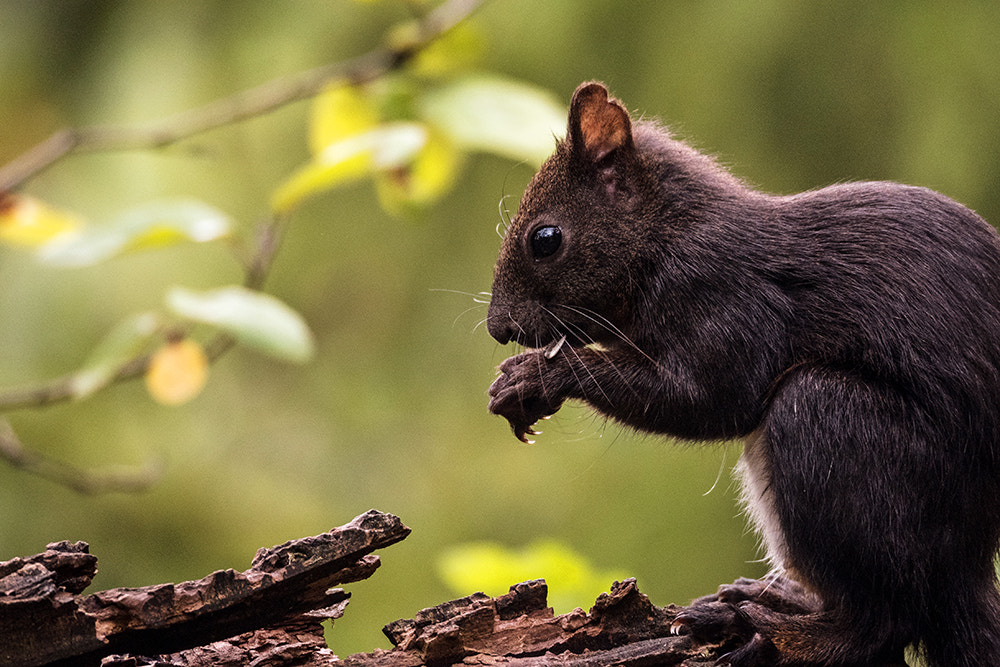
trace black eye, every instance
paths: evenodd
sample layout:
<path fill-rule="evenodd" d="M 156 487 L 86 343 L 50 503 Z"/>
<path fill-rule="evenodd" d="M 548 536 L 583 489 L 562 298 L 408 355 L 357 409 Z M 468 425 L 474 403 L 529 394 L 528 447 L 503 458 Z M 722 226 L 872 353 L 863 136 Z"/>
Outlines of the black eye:
<path fill-rule="evenodd" d="M 557 226 L 541 226 L 532 233 L 530 244 L 533 255 L 535 259 L 541 259 L 553 255 L 560 247 L 562 240 L 562 230 Z"/>

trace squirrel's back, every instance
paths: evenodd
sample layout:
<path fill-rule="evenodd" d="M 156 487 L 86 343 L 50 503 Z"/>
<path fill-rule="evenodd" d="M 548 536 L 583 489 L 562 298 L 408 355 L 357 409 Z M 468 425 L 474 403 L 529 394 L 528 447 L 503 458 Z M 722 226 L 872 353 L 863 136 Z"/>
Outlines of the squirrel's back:
<path fill-rule="evenodd" d="M 772 277 L 788 295 L 793 309 L 791 336 L 794 363 L 817 360 L 902 386 L 910 386 L 913 393 L 928 392 L 927 403 L 945 409 L 971 410 L 995 422 L 998 418 L 993 399 L 1000 394 L 1000 236 L 973 211 L 929 189 L 882 182 L 841 184 L 795 196 L 774 198 L 779 231 L 789 242 L 779 246 L 790 256 L 773 256 Z"/>

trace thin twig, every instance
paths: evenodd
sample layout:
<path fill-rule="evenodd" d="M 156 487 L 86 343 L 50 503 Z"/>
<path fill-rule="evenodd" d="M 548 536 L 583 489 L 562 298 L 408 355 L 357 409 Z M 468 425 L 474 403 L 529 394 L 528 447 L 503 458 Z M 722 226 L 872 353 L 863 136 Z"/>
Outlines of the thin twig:
<path fill-rule="evenodd" d="M 115 491 L 120 492 L 133 492 L 145 490 L 154 484 L 161 476 L 161 466 L 152 463 L 141 467 L 98 471 L 79 468 L 67 463 L 46 457 L 25 447 L 6 420 L 0 420 L 0 457 L 13 467 L 49 480 L 83 494 L 90 495 Z"/>
<path fill-rule="evenodd" d="M 325 65 L 294 75 L 273 80 L 259 86 L 152 123 L 143 127 L 97 126 L 66 129 L 59 131 L 0 168 L 0 193 L 11 192 L 70 154 L 160 148 L 207 131 L 264 115 L 294 102 L 316 96 L 331 80 L 346 80 L 358 83 L 370 82 L 403 65 L 422 49 L 450 30 L 476 10 L 485 0 L 448 0 L 425 16 L 419 23 L 415 40 L 400 47 L 379 49 L 355 58 Z"/>

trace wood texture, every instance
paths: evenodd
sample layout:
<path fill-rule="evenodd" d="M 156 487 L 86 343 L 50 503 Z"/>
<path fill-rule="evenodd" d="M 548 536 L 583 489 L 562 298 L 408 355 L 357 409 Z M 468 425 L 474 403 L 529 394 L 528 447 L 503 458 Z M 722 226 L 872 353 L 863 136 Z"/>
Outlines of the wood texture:
<path fill-rule="evenodd" d="M 547 604 L 547 587 L 543 579 L 515 584 L 506 595 L 493 597 L 478 593 L 417 612 L 414 617 L 389 623 L 383 630 L 395 648 L 342 657 L 335 656 L 336 630 L 328 647 L 321 621 L 342 616 L 350 595 L 336 586 L 370 577 L 380 564 L 373 551 L 404 539 L 411 532 L 397 517 L 372 510 L 329 532 L 258 551 L 248 571 L 220 570 L 196 581 L 135 588 L 118 588 L 82 596 L 95 575 L 97 561 L 84 542 L 50 544 L 44 553 L 0 563 L 0 666 L 87 665 L 110 667 L 225 667 L 274 665 L 304 667 L 427 667 L 504 665 L 514 667 L 643 667 L 650 666 L 705 667 L 751 638 L 752 632 L 739 623 L 734 607 L 709 596 L 695 603 L 725 609 L 736 622 L 721 624 L 711 643 L 671 634 L 671 626 L 683 607 L 653 605 L 631 579 L 615 583 L 590 608 L 556 616 Z"/>
<path fill-rule="evenodd" d="M 308 628 L 306 644 L 322 643 L 321 619 L 340 616 L 350 594 L 335 586 L 369 577 L 380 564 L 371 552 L 404 539 L 410 530 L 396 517 L 371 510 L 345 525 L 318 536 L 299 539 L 257 553 L 248 571 L 220 570 L 196 581 L 135 588 L 118 588 L 80 596 L 96 572 L 96 560 L 84 542 L 50 544 L 44 553 L 27 559 L 15 558 L 0 565 L 0 665 L 98 665 L 104 657 L 114 654 L 163 655 L 211 645 L 215 642 L 249 632 L 235 644 L 277 642 L 273 632 L 254 638 L 255 632 L 277 626 L 287 633 Z M 185 661 L 176 664 L 248 664 L 244 662 Z M 282 647 L 283 653 L 297 650 L 293 642 Z"/>

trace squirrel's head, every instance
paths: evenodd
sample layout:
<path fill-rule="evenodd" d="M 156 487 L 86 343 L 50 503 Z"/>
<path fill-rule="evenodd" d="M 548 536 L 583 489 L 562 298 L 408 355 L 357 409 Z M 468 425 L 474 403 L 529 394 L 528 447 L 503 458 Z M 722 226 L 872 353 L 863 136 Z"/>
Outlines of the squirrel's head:
<path fill-rule="evenodd" d="M 610 97 L 601 83 L 589 82 L 578 86 L 571 101 L 567 134 L 528 185 L 517 212 L 505 234 L 495 272 L 486 328 L 500 344 L 514 340 L 528 347 L 541 347 L 565 335 L 571 344 L 607 343 L 613 341 L 629 314 L 632 290 L 630 265 L 642 241 L 642 209 L 648 187 L 642 158 L 636 148 L 629 113 L 619 101 Z"/>

